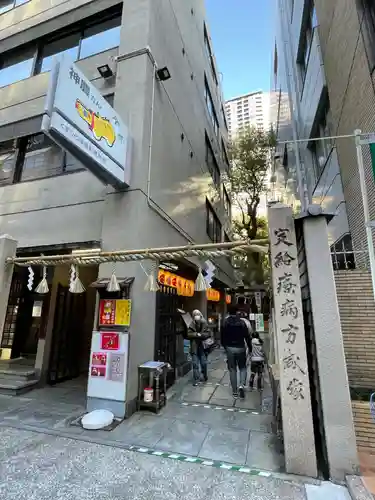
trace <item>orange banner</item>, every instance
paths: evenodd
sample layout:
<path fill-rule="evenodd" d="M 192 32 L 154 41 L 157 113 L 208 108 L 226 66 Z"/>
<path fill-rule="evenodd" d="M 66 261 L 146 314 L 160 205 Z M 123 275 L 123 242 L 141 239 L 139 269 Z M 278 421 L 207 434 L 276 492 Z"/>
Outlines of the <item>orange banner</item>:
<path fill-rule="evenodd" d="M 186 279 L 162 269 L 159 269 L 158 276 L 158 280 L 161 285 L 165 285 L 177 289 L 178 295 L 190 297 L 194 295 L 194 285 L 195 287 L 194 281 L 190 280 L 186 280 Z"/>
<path fill-rule="evenodd" d="M 232 300 L 232 297 L 230 295 L 226 295 L 226 304 L 229 304 L 227 305 L 231 304 Z"/>

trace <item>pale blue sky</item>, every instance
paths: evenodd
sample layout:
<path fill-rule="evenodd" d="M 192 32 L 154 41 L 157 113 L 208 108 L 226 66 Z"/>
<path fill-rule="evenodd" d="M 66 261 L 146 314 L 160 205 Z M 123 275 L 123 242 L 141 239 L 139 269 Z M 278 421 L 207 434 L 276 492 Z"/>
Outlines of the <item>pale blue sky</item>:
<path fill-rule="evenodd" d="M 229 99 L 238 95 L 257 90 L 269 90 L 271 78 L 270 74 L 272 62 L 272 51 L 274 44 L 274 0 L 206 0 L 207 17 L 219 70 L 223 75 L 223 86 L 225 99 Z"/>

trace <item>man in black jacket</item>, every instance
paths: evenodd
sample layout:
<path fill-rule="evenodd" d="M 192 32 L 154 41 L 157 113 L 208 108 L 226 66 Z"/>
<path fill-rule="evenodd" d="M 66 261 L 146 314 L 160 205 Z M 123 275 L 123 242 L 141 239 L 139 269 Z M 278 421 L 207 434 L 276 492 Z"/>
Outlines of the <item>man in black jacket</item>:
<path fill-rule="evenodd" d="M 245 341 L 251 353 L 251 338 L 247 326 L 237 314 L 238 310 L 235 306 L 230 306 L 228 309 L 229 316 L 224 323 L 221 334 L 221 342 L 227 353 L 228 367 L 230 374 L 230 380 L 234 398 L 238 398 L 238 392 L 241 399 L 245 397 L 244 387 L 246 386 L 247 369 L 246 364 L 246 348 Z M 238 388 L 237 375 L 237 367 L 239 368 L 240 374 L 240 384 Z"/>

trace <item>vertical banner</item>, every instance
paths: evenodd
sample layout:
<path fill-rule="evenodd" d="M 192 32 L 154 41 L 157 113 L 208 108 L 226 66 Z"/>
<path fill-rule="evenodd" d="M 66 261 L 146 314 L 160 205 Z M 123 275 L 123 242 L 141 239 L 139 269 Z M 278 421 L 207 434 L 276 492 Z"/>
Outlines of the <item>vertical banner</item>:
<path fill-rule="evenodd" d="M 257 332 L 261 332 L 262 334 L 265 330 L 264 321 L 264 316 L 261 312 L 260 314 L 255 314 L 255 328 Z"/>
<path fill-rule="evenodd" d="M 280 371 L 280 384 L 285 452 L 286 472 L 316 477 L 317 471 L 314 435 L 304 327 L 301 294 L 296 238 L 292 208 L 278 203 L 268 209 L 272 278 L 276 332 L 279 354 L 278 360 Z"/>

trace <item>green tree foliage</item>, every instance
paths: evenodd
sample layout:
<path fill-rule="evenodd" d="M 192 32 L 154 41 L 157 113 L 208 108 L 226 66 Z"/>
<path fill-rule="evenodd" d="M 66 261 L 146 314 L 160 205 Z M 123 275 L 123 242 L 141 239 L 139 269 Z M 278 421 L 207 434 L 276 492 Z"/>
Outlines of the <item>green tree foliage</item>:
<path fill-rule="evenodd" d="M 233 225 L 234 234 L 240 238 L 255 239 L 268 237 L 268 230 L 266 218 L 258 217 L 258 209 L 261 197 L 266 187 L 266 177 L 268 172 L 270 147 L 274 146 L 275 141 L 273 132 L 268 133 L 255 128 L 248 128 L 236 137 L 230 147 L 231 171 L 228 178 L 230 184 L 234 210 L 238 215 L 234 216 Z M 268 257 L 263 255 L 255 253 L 250 253 L 237 261 L 237 265 L 242 272 L 244 284 L 263 284 L 267 277 Z"/>

